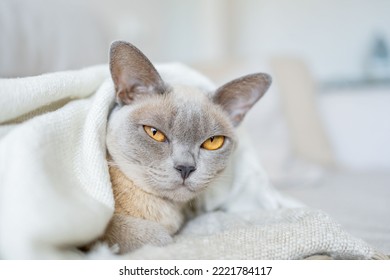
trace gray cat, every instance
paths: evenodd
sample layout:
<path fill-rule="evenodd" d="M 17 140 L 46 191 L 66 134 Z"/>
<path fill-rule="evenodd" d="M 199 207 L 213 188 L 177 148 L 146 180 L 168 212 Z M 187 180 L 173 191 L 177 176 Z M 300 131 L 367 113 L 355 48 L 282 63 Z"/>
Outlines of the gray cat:
<path fill-rule="evenodd" d="M 252 74 L 234 80 L 222 86 L 213 92 L 205 92 L 201 89 L 180 84 L 168 84 L 164 82 L 151 62 L 135 47 L 128 42 L 117 41 L 112 44 L 110 52 L 110 69 L 116 92 L 117 104 L 110 116 L 107 129 L 107 146 L 110 172 L 115 202 L 115 213 L 108 226 L 103 239 L 111 245 L 118 244 L 121 253 L 131 251 L 145 244 L 164 245 L 172 241 L 172 237 L 181 227 L 185 221 L 185 211 L 190 201 L 206 188 L 225 169 L 236 142 L 235 127 L 239 125 L 246 113 L 263 95 L 270 86 L 271 80 L 267 74 Z"/>

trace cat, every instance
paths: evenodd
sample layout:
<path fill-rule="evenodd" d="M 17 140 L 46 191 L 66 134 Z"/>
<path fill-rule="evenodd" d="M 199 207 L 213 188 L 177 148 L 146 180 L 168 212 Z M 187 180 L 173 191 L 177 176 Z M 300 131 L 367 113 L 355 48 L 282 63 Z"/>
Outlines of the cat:
<path fill-rule="evenodd" d="M 103 238 L 109 245 L 119 245 L 119 253 L 125 253 L 136 249 L 146 244 L 161 246 L 170 243 L 173 235 L 179 231 L 185 221 L 189 203 L 210 185 L 226 167 L 237 142 L 235 128 L 239 125 L 250 108 L 264 95 L 271 83 L 270 75 L 262 73 L 251 74 L 234 80 L 210 92 L 183 83 L 169 84 L 163 80 L 157 70 L 143 53 L 130 43 L 122 41 L 114 41 L 110 49 L 110 70 L 116 93 L 116 105 L 112 111 L 108 120 L 106 141 L 110 173 L 115 203 L 115 211 Z"/>

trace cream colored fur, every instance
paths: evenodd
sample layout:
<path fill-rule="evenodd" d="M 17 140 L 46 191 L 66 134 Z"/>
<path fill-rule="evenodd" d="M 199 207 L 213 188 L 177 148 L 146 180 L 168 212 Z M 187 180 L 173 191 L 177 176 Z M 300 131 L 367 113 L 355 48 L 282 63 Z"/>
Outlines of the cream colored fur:
<path fill-rule="evenodd" d="M 158 245 L 165 245 L 171 241 L 171 235 L 175 234 L 183 224 L 184 220 L 183 208 L 185 204 L 182 202 L 177 202 L 148 193 L 138 187 L 130 180 L 116 167 L 110 166 L 109 170 L 113 189 L 115 204 L 115 210 L 114 215 L 108 227 L 103 240 L 107 241 L 111 246 L 117 244 L 119 245 L 120 253 L 131 251 L 142 246 L 146 241 L 151 244 Z"/>

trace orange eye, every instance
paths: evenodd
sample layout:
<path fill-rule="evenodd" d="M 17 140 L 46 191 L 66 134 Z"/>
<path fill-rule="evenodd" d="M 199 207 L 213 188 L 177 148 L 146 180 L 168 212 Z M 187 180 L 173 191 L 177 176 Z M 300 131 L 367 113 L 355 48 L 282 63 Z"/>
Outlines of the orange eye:
<path fill-rule="evenodd" d="M 220 148 L 221 148 L 224 143 L 225 137 L 223 136 L 214 136 L 209 138 L 204 142 L 202 143 L 201 147 L 207 150 L 216 150 Z"/>
<path fill-rule="evenodd" d="M 155 128 L 154 127 L 143 125 L 145 131 L 150 137 L 159 142 L 164 142 L 166 140 L 166 136 L 161 132 Z"/>

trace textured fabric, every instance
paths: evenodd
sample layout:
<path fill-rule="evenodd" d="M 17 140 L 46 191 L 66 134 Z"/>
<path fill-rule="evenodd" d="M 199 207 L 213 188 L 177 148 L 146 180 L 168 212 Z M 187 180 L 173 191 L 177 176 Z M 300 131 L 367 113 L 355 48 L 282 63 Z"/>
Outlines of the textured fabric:
<path fill-rule="evenodd" d="M 386 254 L 390 255 L 390 205 L 389 201 L 390 195 L 390 190 L 389 186 L 390 178 L 390 172 L 356 172 L 336 171 L 336 170 L 327 174 L 326 178 L 315 184 L 304 187 L 283 189 L 284 193 L 298 198 L 303 202 L 309 205 L 323 210 L 332 217 L 336 218 L 338 223 L 347 231 L 357 237 L 361 238 L 377 249 Z"/>
<path fill-rule="evenodd" d="M 0 121 L 7 122 L 0 138 L 0 258 L 68 258 L 77 257 L 69 247 L 85 243 L 101 234 L 110 218 L 114 204 L 105 156 L 105 138 L 106 124 L 109 108 L 113 100 L 111 80 L 104 81 L 108 76 L 107 66 L 100 66 L 77 71 L 72 71 L 18 79 L 0 79 Z M 34 110 L 38 115 L 19 124 L 18 117 L 22 116 Z M 72 99 L 67 104 L 54 111 L 51 104 L 64 99 Z M 44 106 L 47 110 L 38 110 Z"/>
<path fill-rule="evenodd" d="M 107 118 L 115 96 L 112 80 L 108 78 L 108 66 L 98 66 L 81 70 L 55 73 L 20 79 L 0 79 L 0 258 L 91 258 L 76 250 L 77 246 L 86 244 L 102 234 L 113 212 L 114 203 L 106 159 L 105 139 Z M 279 208 L 297 206 L 301 204 L 282 196 L 269 184 L 266 174 L 254 156 L 249 142 L 241 141 L 227 170 L 230 176 L 212 186 L 203 196 L 203 209 L 212 212 L 190 222 L 176 238 L 174 243 L 164 248 L 143 249 L 128 256 L 132 258 L 235 258 L 239 259 L 252 258 L 282 259 L 299 258 L 317 253 L 328 253 L 338 258 L 372 258 L 373 252 L 366 244 L 349 236 L 325 215 L 316 211 L 295 209 L 277 210 Z M 180 65 L 167 65 L 157 68 L 165 81 L 187 84 L 210 90 L 213 86 L 208 80 L 192 70 Z M 225 213 L 212 211 L 223 209 Z M 115 257 L 110 253 L 107 258 Z"/>
<path fill-rule="evenodd" d="M 145 247 L 127 256 L 128 258 L 141 259 L 280 259 L 284 260 L 291 259 L 303 259 L 310 256 L 322 254 L 327 255 L 335 259 L 371 259 L 375 257 L 375 252 L 370 246 L 361 240 L 353 237 L 344 231 L 324 212 L 307 208 L 292 209 L 265 211 L 255 211 L 248 213 L 235 214 L 219 212 L 208 213 L 190 222 L 176 238 L 174 243 L 163 248 Z"/>

